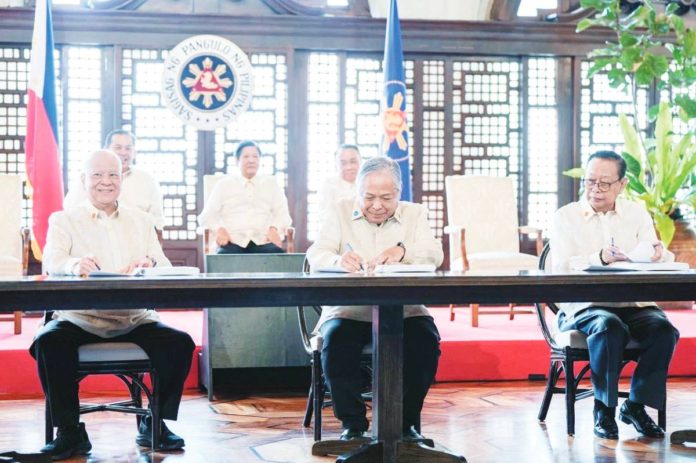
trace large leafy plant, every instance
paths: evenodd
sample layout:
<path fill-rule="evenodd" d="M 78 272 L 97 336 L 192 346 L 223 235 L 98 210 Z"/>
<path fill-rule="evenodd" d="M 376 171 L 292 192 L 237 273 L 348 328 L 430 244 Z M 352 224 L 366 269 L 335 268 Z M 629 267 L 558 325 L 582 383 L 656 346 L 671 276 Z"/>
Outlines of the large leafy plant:
<path fill-rule="evenodd" d="M 611 29 L 616 35 L 616 41 L 607 42 L 605 47 L 592 51 L 588 57 L 593 61 L 587 76 L 606 71 L 610 86 L 630 92 L 633 98 L 633 114 L 619 116 L 625 144 L 622 154 L 627 163 L 627 194 L 632 198 L 644 201 L 652 215 L 661 238 L 667 244 L 671 243 L 675 230 L 674 219 L 680 205 L 687 205 L 696 210 L 696 126 L 696 31 L 686 27 L 683 20 L 674 13 L 679 6 L 675 3 L 668 4 L 664 12 L 658 12 L 650 0 L 643 0 L 643 4 L 627 15 L 622 11 L 620 0 L 581 0 L 581 6 L 595 10 L 595 16 L 578 22 L 577 31 L 581 32 L 591 27 L 603 27 Z M 649 108 L 648 117 L 654 128 L 652 137 L 644 137 L 637 126 L 639 118 L 636 96 L 638 88 L 653 86 L 663 95 L 662 90 L 669 87 L 674 98 Z M 673 120 L 677 116 L 687 126 L 687 133 L 681 137 L 673 134 Z M 580 171 L 573 169 L 567 174 L 577 177 Z"/>

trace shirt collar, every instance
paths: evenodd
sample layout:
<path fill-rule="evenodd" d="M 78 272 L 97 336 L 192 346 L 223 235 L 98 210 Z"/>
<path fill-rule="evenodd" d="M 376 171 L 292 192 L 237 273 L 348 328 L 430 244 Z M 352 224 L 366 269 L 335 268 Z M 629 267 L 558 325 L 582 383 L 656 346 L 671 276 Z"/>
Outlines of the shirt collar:
<path fill-rule="evenodd" d="M 110 216 L 106 214 L 103 210 L 98 209 L 88 200 L 85 201 L 85 206 L 91 218 L 95 220 L 98 219 L 113 218 L 117 218 L 119 214 L 119 205 L 117 201 L 116 205 L 116 211 L 112 214 Z"/>
<path fill-rule="evenodd" d="M 591 206 L 587 200 L 583 197 L 580 202 L 580 207 L 585 221 L 589 221 L 592 217 L 601 215 L 597 212 L 591 207 Z M 616 198 L 615 207 L 613 211 L 609 211 L 609 213 L 614 213 L 618 216 L 622 215 L 624 207 L 620 198 Z"/>
<path fill-rule="evenodd" d="M 353 221 L 358 220 L 365 217 L 360 207 L 357 198 L 354 202 L 353 207 L 351 214 L 351 218 Z M 385 223 L 391 221 L 389 220 L 394 220 L 401 223 L 402 219 L 403 211 L 403 206 L 400 201 L 394 214 L 394 215 L 386 220 Z"/>

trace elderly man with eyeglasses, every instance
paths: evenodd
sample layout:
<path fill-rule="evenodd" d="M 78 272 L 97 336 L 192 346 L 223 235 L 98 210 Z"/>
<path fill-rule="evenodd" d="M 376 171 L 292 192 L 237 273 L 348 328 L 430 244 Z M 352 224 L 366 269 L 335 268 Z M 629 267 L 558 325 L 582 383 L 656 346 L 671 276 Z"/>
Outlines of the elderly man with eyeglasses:
<path fill-rule="evenodd" d="M 662 408 L 665 399 L 667 371 L 679 334 L 663 312 L 652 302 L 611 303 L 607 302 L 561 303 L 558 323 L 561 330 L 579 330 L 587 336 L 592 381 L 594 392 L 594 432 L 596 436 L 608 439 L 618 439 L 618 427 L 615 420 L 615 410 L 618 400 L 618 382 L 626 346 L 631 339 L 637 341 L 641 353 L 632 379 L 629 398 L 623 403 L 619 413 L 620 420 L 635 427 L 638 432 L 649 437 L 662 438 L 665 432 L 646 414 L 645 407 Z M 564 206 L 556 212 L 551 235 L 551 258 L 554 271 L 568 271 L 572 260 L 599 266 L 629 260 L 626 254 L 642 242 L 653 244 L 654 252 L 650 259 L 655 262 L 674 260 L 674 255 L 663 247 L 657 237 L 652 220 L 643 204 L 618 197 L 627 185 L 625 160 L 613 151 L 600 151 L 590 155 L 583 180 L 584 194 L 582 200 Z"/>

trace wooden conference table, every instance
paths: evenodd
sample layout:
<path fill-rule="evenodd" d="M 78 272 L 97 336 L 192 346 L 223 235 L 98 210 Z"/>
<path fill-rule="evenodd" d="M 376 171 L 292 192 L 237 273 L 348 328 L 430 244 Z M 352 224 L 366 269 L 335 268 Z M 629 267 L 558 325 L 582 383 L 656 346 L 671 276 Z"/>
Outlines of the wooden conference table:
<path fill-rule="evenodd" d="M 409 274 L 369 276 L 354 274 L 255 273 L 211 274 L 189 277 L 140 278 L 136 277 L 90 279 L 39 277 L 0 280 L 0 313 L 16 310 L 101 308 L 105 309 L 143 307 L 156 308 L 289 306 L 294 305 L 373 305 L 373 441 L 338 458 L 339 462 L 428 462 L 465 461 L 463 457 L 431 449 L 422 444 L 405 443 L 401 440 L 402 402 L 402 370 L 403 304 L 445 305 L 452 303 L 531 303 L 540 301 L 569 302 L 575 301 L 696 300 L 696 270 L 681 272 L 629 272 L 562 274 L 549 274 L 542 272 L 521 272 L 517 275 L 489 273 L 440 272 L 429 274 Z M 314 446 L 331 445 L 323 441 Z"/>

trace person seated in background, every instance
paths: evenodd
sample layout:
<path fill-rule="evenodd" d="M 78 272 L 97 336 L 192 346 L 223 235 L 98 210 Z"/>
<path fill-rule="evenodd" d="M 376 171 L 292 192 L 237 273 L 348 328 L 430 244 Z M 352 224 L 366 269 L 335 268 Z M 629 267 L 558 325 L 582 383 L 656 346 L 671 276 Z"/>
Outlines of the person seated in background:
<path fill-rule="evenodd" d="M 306 253 L 312 269 L 338 265 L 351 272 L 372 271 L 376 265 L 397 263 L 406 264 L 441 264 L 443 260 L 442 244 L 435 238 L 427 219 L 427 209 L 421 205 L 399 200 L 402 187 L 401 172 L 397 162 L 385 157 L 377 157 L 364 162 L 357 177 L 357 199 L 341 199 L 326 215 L 318 238 Z M 361 397 L 363 381 L 360 365 L 361 350 L 372 341 L 372 306 L 337 306 L 324 308 L 316 328 L 323 338 L 321 357 L 324 374 L 331 393 L 335 416 L 341 421 L 343 429 L 341 440 L 361 439 L 368 428 L 365 405 Z M 436 372 L 440 353 L 439 345 L 440 337 L 432 317 L 423 305 L 404 307 L 404 355 L 403 438 L 409 440 L 423 439 L 418 430 L 423 403 Z"/>
<path fill-rule="evenodd" d="M 254 141 L 242 141 L 234 153 L 241 176 L 228 176 L 218 182 L 213 189 L 199 217 L 199 224 L 204 229 L 214 231 L 218 254 L 263 253 L 282 253 L 282 237 L 286 230 L 292 223 L 288 208 L 288 202 L 282 189 L 278 185 L 274 177 L 258 174 L 261 151 Z"/>
<path fill-rule="evenodd" d="M 359 150 L 356 145 L 348 144 L 343 144 L 337 150 L 335 154 L 335 160 L 339 175 L 327 179 L 319 191 L 318 198 L 322 218 L 335 204 L 339 200 L 345 198 L 354 198 L 356 193 L 356 179 L 361 163 L 361 158 Z"/>
<path fill-rule="evenodd" d="M 618 400 L 618 382 L 626 346 L 631 338 L 639 343 L 640 357 L 631 381 L 630 396 L 621 406 L 619 417 L 624 423 L 633 425 L 640 434 L 651 437 L 664 437 L 664 432 L 646 413 L 645 406 L 661 409 L 665 402 L 667 371 L 679 334 L 663 312 L 652 302 L 611 303 L 607 302 L 590 302 L 586 303 L 561 303 L 558 323 L 561 330 L 579 330 L 587 336 L 592 381 L 594 393 L 594 433 L 599 437 L 618 440 L 618 427 L 615 420 L 615 410 Z M 626 184 L 626 164 L 622 157 L 611 151 L 600 151 L 591 155 L 585 171 L 583 199 L 560 208 L 555 214 L 551 236 L 551 255 L 553 271 L 569 271 L 572 262 L 578 261 L 599 266 L 627 260 L 626 253 L 632 250 L 641 242 L 649 242 L 655 250 L 651 260 L 655 262 L 673 260 L 673 256 L 658 239 L 650 216 L 642 203 L 630 201 L 619 197 Z"/>
<path fill-rule="evenodd" d="M 121 160 L 122 168 L 122 187 L 119 202 L 124 205 L 141 210 L 152 215 L 154 226 L 161 231 L 164 226 L 163 201 L 159 183 L 152 175 L 134 165 L 136 152 L 135 147 L 137 138 L 130 132 L 123 129 L 111 131 L 106 137 L 103 147 L 117 154 Z M 82 182 L 78 182 L 71 186 L 64 200 L 64 210 L 81 204 L 87 200 L 87 193 Z"/>
<path fill-rule="evenodd" d="M 158 374 L 160 399 L 159 412 L 162 419 L 176 420 L 185 379 L 189 371 L 195 345 L 189 335 L 161 323 L 156 312 L 144 309 L 116 310 L 87 309 L 54 312 L 53 319 L 41 327 L 30 348 L 30 353 L 37 360 L 38 372 L 54 425 L 58 427 L 57 438 L 41 449 L 55 460 L 65 459 L 75 454 L 84 454 L 90 451 L 91 445 L 84 424 L 79 422 L 78 378 L 78 348 L 84 344 L 106 341 L 135 343 L 146 352 Z M 89 201 L 70 209 L 51 214 L 46 244 L 43 255 L 43 270 L 50 275 L 86 275 L 95 270 L 126 273 L 138 267 L 171 266 L 156 237 L 152 216 L 133 208 L 117 203 L 121 187 L 122 170 L 120 158 L 111 151 L 102 150 L 94 153 L 87 160 L 82 177 Z M 162 421 L 160 446 L 162 450 L 181 449 L 185 444 L 184 439 L 171 432 Z M 152 447 L 152 422 L 147 416 L 141 422 L 136 441 L 141 446 Z"/>

